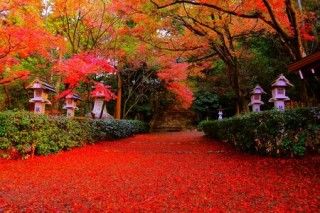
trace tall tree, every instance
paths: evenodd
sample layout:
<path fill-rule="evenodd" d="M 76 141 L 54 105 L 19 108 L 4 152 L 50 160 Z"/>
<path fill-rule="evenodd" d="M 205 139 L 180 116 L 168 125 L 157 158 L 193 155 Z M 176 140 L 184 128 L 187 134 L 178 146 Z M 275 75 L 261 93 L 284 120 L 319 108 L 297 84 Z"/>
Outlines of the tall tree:
<path fill-rule="evenodd" d="M 237 109 L 238 113 L 246 110 L 247 108 L 245 101 L 244 92 L 240 87 L 240 69 L 239 60 L 246 56 L 246 51 L 240 48 L 238 42 L 239 38 L 246 37 L 253 33 L 257 33 L 264 29 L 265 24 L 257 19 L 244 21 L 243 19 L 220 11 L 214 11 L 205 7 L 197 7 L 184 4 L 179 4 L 160 10 L 155 10 L 149 2 L 145 0 L 144 4 L 149 6 L 149 10 L 140 11 L 137 9 L 131 9 L 138 12 L 129 15 L 136 24 L 135 28 L 140 32 L 136 35 L 139 39 L 149 44 L 163 54 L 170 55 L 182 62 L 189 62 L 190 66 L 186 68 L 193 72 L 201 71 L 211 66 L 214 58 L 220 58 L 227 65 L 226 73 L 228 77 L 230 86 L 233 90 L 236 97 Z M 147 29 L 141 30 L 144 25 L 150 26 Z"/>
<path fill-rule="evenodd" d="M 292 59 L 293 60 L 301 59 L 304 55 L 303 39 L 310 39 L 309 34 L 305 28 L 309 26 L 303 24 L 307 14 L 303 14 L 301 11 L 297 10 L 296 2 L 291 0 L 255 0 L 235 1 L 229 2 L 217 0 L 213 1 L 209 0 L 198 1 L 184 0 L 171 0 L 163 2 L 150 1 L 159 9 L 171 7 L 177 5 L 188 5 L 196 7 L 208 8 L 214 12 L 219 11 L 230 15 L 247 19 L 258 19 L 262 21 L 281 38 L 282 43 L 286 48 Z"/>

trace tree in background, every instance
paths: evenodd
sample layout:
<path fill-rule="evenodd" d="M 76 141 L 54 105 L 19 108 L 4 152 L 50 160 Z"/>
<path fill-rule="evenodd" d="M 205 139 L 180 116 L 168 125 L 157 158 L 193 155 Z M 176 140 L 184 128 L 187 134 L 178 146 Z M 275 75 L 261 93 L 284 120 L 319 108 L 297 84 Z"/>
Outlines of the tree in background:
<path fill-rule="evenodd" d="M 192 107 L 195 112 L 197 112 L 197 119 L 198 121 L 211 119 L 216 119 L 217 117 L 217 113 L 220 106 L 219 100 L 219 96 L 216 94 L 212 93 L 208 91 L 198 91 L 195 95 L 195 99 Z"/>
<path fill-rule="evenodd" d="M 42 6 L 40 2 L 34 1 L 13 1 L 5 1 L 0 3 L 0 83 L 3 87 L 6 99 L 5 104 L 12 107 L 12 97 L 9 84 L 20 79 L 25 80 L 31 75 L 35 74 L 34 69 L 27 66 L 28 62 L 37 60 L 53 62 L 57 55 L 52 53 L 59 51 L 64 53 L 65 47 L 64 40 L 59 36 L 55 36 L 46 30 L 41 14 Z"/>
<path fill-rule="evenodd" d="M 3 75 L 5 70 L 12 68 L 24 59 L 34 55 L 39 55 L 47 59 L 51 59 L 52 54 L 52 50 L 57 50 L 64 51 L 64 42 L 61 37 L 53 35 L 46 30 L 43 25 L 43 21 L 40 16 L 42 8 L 40 4 L 35 1 L 9 1 L 0 4 L 0 59 L 0 71 Z M 9 78 L 3 77 L 1 84 L 9 83 L 13 80 L 24 77 L 30 73 L 24 70 L 19 72 L 10 72 L 6 74 L 11 76 Z"/>
<path fill-rule="evenodd" d="M 314 14 L 307 11 L 304 13 L 298 10 L 296 2 L 291 0 L 283 0 L 279 1 L 271 0 L 263 0 L 255 1 L 257 0 L 235 1 L 230 2 L 220 1 L 212 1 L 206 0 L 198 2 L 197 1 L 181 0 L 170 0 L 160 4 L 152 0 L 151 0 L 157 7 L 159 9 L 165 8 L 177 5 L 189 5 L 193 7 L 207 8 L 214 13 L 219 12 L 246 19 L 260 20 L 265 23 L 268 28 L 277 34 L 281 40 L 282 43 L 287 50 L 293 60 L 297 60 L 302 58 L 305 51 L 302 41 L 305 40 L 313 40 L 314 36 L 310 35 L 309 28 L 312 27 L 304 22 Z"/>
<path fill-rule="evenodd" d="M 141 1 L 144 6 L 149 9 L 138 9 L 145 8 L 140 5 L 131 11 L 138 11 L 128 16 L 136 23 L 135 30 L 140 32 L 136 36 L 141 40 L 151 45 L 161 53 L 169 57 L 175 56 L 180 62 L 184 62 L 190 65 L 183 68 L 192 74 L 199 73 L 212 65 L 212 61 L 218 58 L 226 64 L 226 75 L 228 76 L 229 84 L 235 95 L 238 113 L 246 111 L 247 108 L 243 89 L 240 87 L 241 73 L 239 62 L 241 58 L 248 58 L 247 51 L 237 44 L 239 39 L 254 33 L 259 33 L 263 28 L 264 24 L 256 20 L 248 20 L 245 25 L 242 18 L 236 17 L 230 15 L 219 11 L 215 13 L 210 9 L 206 8 L 190 6 L 184 4 L 165 7 L 165 9 L 157 10 L 154 8 L 154 4 L 150 4 L 150 1 Z M 180 94 L 188 100 L 188 91 Z M 146 29 L 141 27 L 146 25 L 151 26 Z"/>
<path fill-rule="evenodd" d="M 319 28 L 317 23 L 318 5 L 317 1 L 311 0 L 302 1 L 302 10 L 295 1 L 287 0 L 231 1 L 151 0 L 110 1 L 106 0 L 81 1 L 69 0 L 48 0 L 44 1 L 26 0 L 21 1 L 11 0 L 0 3 L 0 72 L 1 76 L 0 83 L 4 85 L 4 96 L 0 96 L 0 100 L 6 97 L 5 106 L 10 108 L 23 96 L 23 103 L 27 104 L 27 92 L 16 94 L 23 87 L 24 81 L 19 80 L 34 76 L 40 76 L 55 86 L 59 92 L 65 90 L 76 90 L 85 98 L 80 107 L 87 111 L 91 106 L 90 95 L 91 87 L 97 82 L 112 86 L 111 92 L 117 93 L 115 112 L 116 118 L 149 117 L 141 115 L 142 111 L 149 115 L 156 110 L 158 106 L 167 104 L 182 109 L 190 108 L 194 98 L 191 91 L 198 93 L 204 91 L 218 95 L 222 105 L 233 105 L 230 111 L 239 113 L 247 111 L 248 93 L 257 82 L 266 88 L 277 74 L 285 71 L 286 64 L 318 49 L 317 35 Z M 304 89 L 297 82 L 292 97 L 296 99 L 298 90 Z M 117 74 L 113 75 L 108 64 L 117 68 Z M 165 100 L 157 101 L 151 97 L 160 97 Z M 58 110 L 56 101 L 53 108 Z"/>
<path fill-rule="evenodd" d="M 228 27 L 222 27 L 224 31 L 220 31 L 220 36 L 225 38 L 226 44 L 230 46 L 232 51 L 228 50 L 227 53 L 219 56 L 227 65 L 232 64 L 231 70 L 235 70 L 233 76 L 234 78 L 231 84 L 234 88 L 235 93 L 237 100 L 238 112 L 244 111 L 245 106 L 243 97 L 245 96 L 243 89 L 240 86 L 240 76 L 239 59 L 238 55 L 232 57 L 231 63 L 225 60 L 226 55 L 232 55 L 239 45 L 234 45 L 232 41 L 238 41 L 232 34 L 230 28 L 232 25 L 232 19 L 236 18 L 238 22 L 236 30 L 244 30 L 243 32 L 251 33 L 248 29 L 244 29 L 253 21 L 260 22 L 259 26 L 259 30 L 263 29 L 266 32 L 275 34 L 292 61 L 300 59 L 304 56 L 307 51 L 306 44 L 315 40 L 312 30 L 315 24 L 315 19 L 314 12 L 303 10 L 297 8 L 296 2 L 289 0 L 278 1 L 268 0 L 252 1 L 248 0 L 244 1 L 234 1 L 230 2 L 222 1 L 195 1 L 183 0 L 155 1 L 151 0 L 158 10 L 169 11 L 172 16 L 176 18 L 178 11 L 185 11 L 182 22 L 198 36 L 204 36 L 203 28 L 216 29 L 217 19 L 221 21 L 221 17 L 225 16 L 229 17 L 227 20 Z M 301 88 L 302 93 L 300 95 L 304 102 L 308 102 L 305 83 Z M 198 18 L 204 14 L 205 22 Z M 222 22 L 217 26 L 221 28 L 222 24 L 226 26 L 226 22 Z M 190 10 L 199 12 L 194 14 Z M 187 23 L 185 20 L 189 20 L 191 16 L 191 20 Z M 223 40 L 217 44 L 223 44 Z M 247 36 L 244 34 L 239 37 Z"/>

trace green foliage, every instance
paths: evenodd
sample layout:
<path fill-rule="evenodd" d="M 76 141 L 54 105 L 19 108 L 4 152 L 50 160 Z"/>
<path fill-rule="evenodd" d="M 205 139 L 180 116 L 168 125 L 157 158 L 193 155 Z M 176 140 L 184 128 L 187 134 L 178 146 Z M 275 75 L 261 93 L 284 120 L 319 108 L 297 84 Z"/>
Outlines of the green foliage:
<path fill-rule="evenodd" d="M 129 28 L 133 28 L 138 24 L 136 23 L 132 20 L 128 20 L 127 22 L 126 20 L 126 24 Z"/>
<path fill-rule="evenodd" d="M 240 63 L 240 74 L 241 88 L 246 90 L 248 92 L 258 84 L 267 90 L 270 86 L 270 85 L 279 74 L 283 73 L 291 80 L 291 76 L 287 76 L 287 74 L 283 71 L 287 70 L 287 66 L 290 62 L 290 59 L 286 51 L 282 46 L 281 41 L 275 37 L 271 34 L 267 34 L 264 36 L 258 35 L 249 37 L 245 39 L 241 42 L 242 48 L 247 49 L 250 53 L 251 57 L 241 59 L 239 63 Z M 293 98 L 293 94 L 290 94 L 290 97 Z M 291 82 L 295 85 L 298 85 L 294 82 Z M 295 88 L 291 89 L 295 91 Z M 268 105 L 264 106 L 268 108 Z"/>
<path fill-rule="evenodd" d="M 124 36 L 123 38 L 124 42 L 122 46 L 122 49 L 129 55 L 134 54 L 136 50 L 138 41 L 133 37 L 131 36 Z"/>
<path fill-rule="evenodd" d="M 42 57 L 37 55 L 33 55 L 32 57 L 29 57 L 21 61 L 22 62 L 18 65 L 19 69 L 24 69 L 29 70 L 32 74 L 37 76 L 43 79 L 46 79 L 50 71 L 52 64 L 46 59 Z"/>
<path fill-rule="evenodd" d="M 219 107 L 219 98 L 217 94 L 211 93 L 208 91 L 200 91 L 195 94 L 195 99 L 192 107 L 195 112 L 199 114 L 197 115 L 202 119 L 207 118 L 210 116 L 212 119 L 213 115 L 214 112 L 216 116 L 216 112 Z"/>
<path fill-rule="evenodd" d="M 0 113 L 0 150 L 5 151 L 14 148 L 23 156 L 31 153 L 32 147 L 35 146 L 35 153 L 39 155 L 45 155 L 63 150 L 68 150 L 74 147 L 82 146 L 86 143 L 102 140 L 117 139 L 127 137 L 137 133 L 147 132 L 149 129 L 148 125 L 140 121 L 132 120 L 92 120 L 85 118 L 79 118 L 69 119 L 65 117 L 49 117 L 45 115 L 38 115 L 28 112 L 18 112 L 8 111 Z"/>
<path fill-rule="evenodd" d="M 146 133 L 150 131 L 150 127 L 147 123 L 137 120 L 126 120 L 124 121 L 130 123 L 131 127 L 133 130 L 133 132 Z"/>
<path fill-rule="evenodd" d="M 139 120 L 150 121 L 152 118 L 152 111 L 155 111 L 153 102 L 157 92 L 164 90 L 161 86 L 160 82 L 156 76 L 156 69 L 153 67 L 148 67 L 146 63 L 142 63 L 137 67 L 127 64 L 125 69 L 123 69 L 121 73 L 122 85 L 123 89 L 122 98 L 123 102 L 122 109 L 123 118 L 126 119 L 139 118 Z"/>
<path fill-rule="evenodd" d="M 132 135 L 136 133 L 144 133 L 149 131 L 149 127 L 146 123 L 136 120 L 94 120 L 91 122 L 92 130 L 92 135 L 95 140 L 117 139 L 124 138 Z"/>
<path fill-rule="evenodd" d="M 238 148 L 244 151 L 248 151 L 275 156 L 303 156 L 306 150 L 320 151 L 320 136 L 319 138 L 320 128 L 319 124 L 320 118 L 320 108 L 303 108 L 301 109 L 289 110 L 282 112 L 274 110 L 257 113 L 252 113 L 242 116 L 225 119 L 221 121 L 204 121 L 199 124 L 199 129 L 203 130 L 209 137 L 221 140 L 225 140 L 233 144 Z"/>
<path fill-rule="evenodd" d="M 223 73 L 226 68 L 226 67 L 225 63 L 221 60 L 215 60 L 213 63 L 214 68 L 214 72 L 217 73 Z"/>

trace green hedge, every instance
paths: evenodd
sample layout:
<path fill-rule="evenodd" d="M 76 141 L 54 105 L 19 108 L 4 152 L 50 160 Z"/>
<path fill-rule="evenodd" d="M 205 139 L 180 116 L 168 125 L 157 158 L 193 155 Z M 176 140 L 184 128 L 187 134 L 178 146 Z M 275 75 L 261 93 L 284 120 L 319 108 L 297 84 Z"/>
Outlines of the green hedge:
<path fill-rule="evenodd" d="M 11 150 L 15 150 L 22 156 L 29 155 L 33 145 L 35 148 L 35 154 L 44 155 L 57 152 L 61 150 L 66 150 L 83 145 L 86 143 L 92 143 L 96 141 L 115 139 L 127 137 L 137 133 L 149 132 L 149 126 L 141 121 L 131 120 L 93 120 L 85 118 L 77 118 L 69 119 L 65 117 L 51 117 L 44 115 L 38 115 L 28 112 L 18 112 L 8 111 L 0 113 L 0 153 L 5 156 Z"/>
<path fill-rule="evenodd" d="M 92 131 L 92 135 L 95 140 L 117 139 L 128 137 L 136 133 L 144 133 L 149 132 L 149 125 L 143 122 L 136 120 L 92 120 L 91 123 Z"/>
<path fill-rule="evenodd" d="M 199 129 L 203 131 L 208 136 L 220 140 L 225 140 L 233 144 L 238 148 L 244 151 L 248 151 L 275 156 L 303 156 L 306 150 L 308 150 L 320 152 L 320 108 L 302 108 L 300 109 L 288 110 L 284 112 L 274 110 L 257 113 L 251 113 L 241 116 L 226 119 L 219 121 L 204 121 L 199 124 Z"/>

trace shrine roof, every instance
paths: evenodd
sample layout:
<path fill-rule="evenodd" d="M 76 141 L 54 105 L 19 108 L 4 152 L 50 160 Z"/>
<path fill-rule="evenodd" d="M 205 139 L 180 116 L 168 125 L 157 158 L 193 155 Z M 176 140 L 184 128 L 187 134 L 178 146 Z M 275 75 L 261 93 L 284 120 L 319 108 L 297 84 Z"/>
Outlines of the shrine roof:
<path fill-rule="evenodd" d="M 320 68 L 320 51 L 319 51 L 315 53 L 314 53 L 303 58 L 295 62 L 288 65 L 288 71 L 291 72 L 299 72 L 297 71 L 302 70 L 311 69 Z"/>

